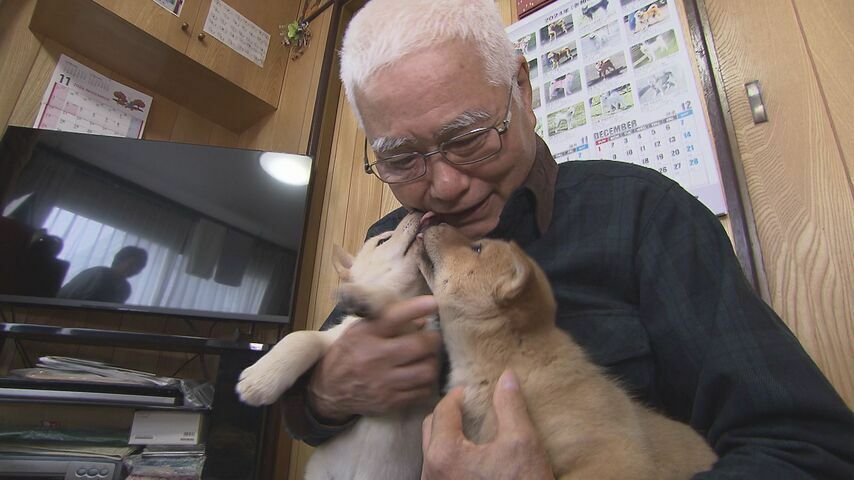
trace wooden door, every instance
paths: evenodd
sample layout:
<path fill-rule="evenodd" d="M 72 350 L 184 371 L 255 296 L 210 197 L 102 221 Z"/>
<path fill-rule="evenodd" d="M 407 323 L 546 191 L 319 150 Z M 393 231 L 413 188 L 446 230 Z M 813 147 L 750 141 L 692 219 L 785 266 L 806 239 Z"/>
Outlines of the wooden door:
<path fill-rule="evenodd" d="M 179 17 L 152 1 L 104 0 L 93 0 L 98 4 L 111 11 L 123 19 L 165 43 L 179 52 L 185 52 L 190 38 L 190 34 L 193 30 L 201 0 L 184 0 Z M 181 28 L 184 23 L 188 24 L 186 28 Z"/>
<path fill-rule="evenodd" d="M 206 20 L 213 0 L 201 0 L 196 18 L 191 29 L 191 38 L 185 54 L 235 84 L 272 105 L 277 105 L 288 58 L 289 50 L 282 46 L 279 31 L 279 25 L 288 23 L 296 18 L 299 8 L 299 1 L 289 1 L 229 0 L 226 4 L 270 34 L 270 39 L 263 67 L 258 66 L 209 34 L 200 39 L 199 34 L 203 33 Z"/>
<path fill-rule="evenodd" d="M 849 127 L 854 119 L 854 98 L 848 94 L 850 79 L 854 74 L 854 32 L 849 21 L 854 15 L 854 3 L 849 0 L 795 0 L 789 3 L 776 0 L 704 0 L 719 61 L 720 72 L 756 222 L 772 306 L 777 311 L 850 406 L 854 405 L 854 285 L 854 192 L 851 174 L 854 163 L 854 131 Z M 768 123 L 753 124 L 744 84 L 759 79 L 769 119 Z"/>

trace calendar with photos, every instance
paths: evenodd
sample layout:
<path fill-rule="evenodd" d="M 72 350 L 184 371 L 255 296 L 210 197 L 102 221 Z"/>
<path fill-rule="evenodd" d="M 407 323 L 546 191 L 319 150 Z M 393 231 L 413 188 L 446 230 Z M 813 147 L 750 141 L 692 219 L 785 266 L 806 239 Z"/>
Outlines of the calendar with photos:
<path fill-rule="evenodd" d="M 35 128 L 83 133 L 134 138 L 142 138 L 144 128 L 152 101 L 152 97 L 104 76 L 66 56 L 61 55 L 41 102 L 39 112 L 34 123 Z"/>
<path fill-rule="evenodd" d="M 244 57 L 263 68 L 270 40 L 270 34 L 265 31 L 222 0 L 212 0 L 203 30 Z"/>
<path fill-rule="evenodd" d="M 701 200 L 716 215 L 726 214 L 726 206 L 716 157 L 703 107 L 701 90 L 695 78 L 686 40 L 675 0 L 561 0 L 508 27 L 507 32 L 516 49 L 528 59 L 538 134 L 546 141 L 556 161 L 603 159 L 623 161 L 655 169 L 672 179 Z"/>
<path fill-rule="evenodd" d="M 184 0 L 153 0 L 160 6 L 176 16 L 180 16 L 181 11 L 183 7 Z"/>

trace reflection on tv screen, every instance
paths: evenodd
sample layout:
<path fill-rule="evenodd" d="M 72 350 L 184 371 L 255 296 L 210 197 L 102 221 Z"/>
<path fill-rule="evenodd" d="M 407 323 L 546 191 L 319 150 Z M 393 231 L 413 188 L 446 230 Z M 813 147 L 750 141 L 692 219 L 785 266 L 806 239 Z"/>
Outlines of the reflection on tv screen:
<path fill-rule="evenodd" d="M 288 315 L 298 252 L 302 237 L 307 186 L 286 185 L 268 176 L 259 165 L 260 152 L 236 149 L 137 140 L 9 127 L 0 150 L 0 172 L 3 176 L 2 217 L 0 221 L 0 239 L 3 244 L 0 296 L 7 300 L 79 306 L 128 307 L 159 312 L 183 312 L 198 315 L 281 321 Z"/>

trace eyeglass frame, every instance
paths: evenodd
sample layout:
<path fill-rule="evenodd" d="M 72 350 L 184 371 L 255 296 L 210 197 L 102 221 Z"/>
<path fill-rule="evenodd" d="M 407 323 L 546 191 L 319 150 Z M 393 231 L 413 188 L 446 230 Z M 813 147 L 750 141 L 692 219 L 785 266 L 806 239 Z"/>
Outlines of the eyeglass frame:
<path fill-rule="evenodd" d="M 481 162 L 494 157 L 500 153 L 503 147 L 502 135 L 508 131 L 512 115 L 512 109 L 513 91 L 515 82 L 515 78 L 511 82 L 507 108 L 504 119 L 500 122 L 490 127 L 480 127 L 455 136 L 440 143 L 437 149 L 427 153 L 413 152 L 398 154 L 385 159 L 378 159 L 374 163 L 369 163 L 367 150 L 368 146 L 367 136 L 365 139 L 364 146 L 364 155 L 363 160 L 365 173 L 374 175 L 381 181 L 387 184 L 401 184 L 411 182 L 422 178 L 427 172 L 427 158 L 436 154 L 441 154 L 444 160 L 452 165 L 469 165 Z M 449 160 L 444 150 L 445 145 L 470 135 L 485 133 L 490 130 L 495 130 L 499 136 L 499 148 L 495 152 L 481 158 L 474 160 L 462 162 L 454 162 Z M 417 155 L 421 157 L 424 168 L 424 172 L 413 178 L 397 182 L 389 182 L 381 178 L 377 173 L 374 168 L 377 164 L 388 161 L 396 157 L 410 156 L 408 155 Z"/>

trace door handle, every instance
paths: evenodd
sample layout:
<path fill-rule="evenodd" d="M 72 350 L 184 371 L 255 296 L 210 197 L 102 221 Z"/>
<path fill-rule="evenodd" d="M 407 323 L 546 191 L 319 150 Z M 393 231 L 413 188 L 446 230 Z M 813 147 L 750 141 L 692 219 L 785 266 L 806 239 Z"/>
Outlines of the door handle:
<path fill-rule="evenodd" d="M 753 81 L 745 84 L 748 100 L 754 123 L 755 124 L 763 123 L 768 121 L 767 113 L 762 95 L 760 83 L 757 79 Z"/>

